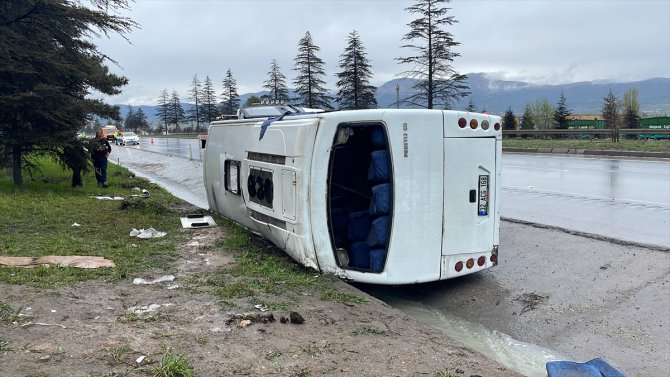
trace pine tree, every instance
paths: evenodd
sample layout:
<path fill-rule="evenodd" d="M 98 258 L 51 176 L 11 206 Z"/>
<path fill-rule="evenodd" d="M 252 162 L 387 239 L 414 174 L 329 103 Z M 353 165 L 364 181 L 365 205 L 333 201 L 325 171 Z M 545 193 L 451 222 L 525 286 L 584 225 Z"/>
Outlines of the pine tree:
<path fill-rule="evenodd" d="M 201 95 L 203 107 L 202 114 L 202 121 L 206 123 L 212 122 L 218 117 L 219 113 L 217 105 L 217 101 L 214 87 L 211 80 L 209 76 L 206 76 Z"/>
<path fill-rule="evenodd" d="M 23 186 L 22 167 L 30 165 L 30 155 L 40 154 L 53 156 L 66 167 L 78 172 L 85 168 L 85 157 L 68 155 L 82 150 L 75 137 L 77 131 L 85 127 L 87 121 L 93 114 L 105 118 L 120 119 L 118 107 L 109 105 L 90 94 L 99 93 L 111 96 L 118 94 L 127 81 L 125 77 L 112 74 L 105 64 L 112 59 L 97 50 L 93 36 L 118 34 L 122 36 L 132 30 L 136 25 L 132 20 L 116 15 L 127 8 L 127 2 L 118 0 L 98 0 L 89 2 L 61 0 L 39 1 L 5 1 L 0 4 L 0 136 L 0 161 L 9 163 L 14 186 Z"/>
<path fill-rule="evenodd" d="M 289 99 L 289 92 L 288 88 L 285 83 L 286 77 L 282 73 L 279 66 L 274 58 L 271 63 L 270 71 L 268 73 L 269 78 L 264 83 L 263 87 L 269 91 L 268 97 L 273 100 L 279 103 L 287 103 Z"/>
<path fill-rule="evenodd" d="M 135 120 L 134 125 L 134 129 L 138 130 L 139 131 L 147 131 L 149 128 L 149 124 L 146 115 L 142 109 L 143 108 L 138 108 L 138 110 L 136 111 L 134 116 Z"/>
<path fill-rule="evenodd" d="M 135 112 L 132 106 L 128 106 L 128 112 L 126 115 L 123 128 L 126 130 L 130 130 L 134 129 L 133 125 L 135 116 Z"/>
<path fill-rule="evenodd" d="M 299 96 L 300 104 L 312 108 L 318 108 L 326 110 L 332 109 L 326 89 L 324 88 L 325 82 L 322 77 L 325 76 L 324 65 L 326 64 L 315 54 L 321 49 L 313 43 L 311 35 L 308 31 L 298 44 L 298 54 L 295 59 L 295 63 L 294 70 L 298 72 L 298 76 L 293 80 L 296 87 L 296 91 Z"/>
<path fill-rule="evenodd" d="M 371 67 L 367 58 L 364 47 L 357 32 L 355 30 L 348 35 L 348 44 L 340 58 L 339 66 L 341 70 L 337 75 L 338 79 L 336 85 L 339 89 L 336 98 L 340 109 L 362 109 L 377 108 L 378 106 L 375 96 L 376 87 L 369 85 L 369 81 L 372 76 Z"/>
<path fill-rule="evenodd" d="M 529 102 L 525 107 L 521 123 L 521 129 L 528 130 L 536 129 L 535 128 L 534 115 L 533 113 L 532 106 Z"/>
<path fill-rule="evenodd" d="M 173 90 L 172 95 L 170 99 L 169 110 L 169 124 L 173 124 L 175 127 L 175 131 L 178 132 L 180 131 L 180 124 L 185 118 L 185 113 L 183 108 L 178 94 L 176 90 Z"/>
<path fill-rule="evenodd" d="M 201 114 L 202 105 L 201 90 L 201 84 L 196 74 L 192 79 L 191 86 L 188 92 L 189 96 L 188 99 L 191 105 L 188 109 L 186 113 L 186 120 L 191 122 L 195 122 L 195 129 L 198 130 L 200 129 Z"/>
<path fill-rule="evenodd" d="M 239 108 L 240 101 L 239 96 L 237 92 L 237 85 L 235 80 L 230 69 L 229 68 L 223 81 L 222 106 L 222 114 L 235 114 Z"/>
<path fill-rule="evenodd" d="M 505 113 L 502 121 L 502 125 L 504 130 L 512 130 L 516 129 L 516 118 L 510 106 L 506 112 Z"/>
<path fill-rule="evenodd" d="M 412 14 L 418 14 L 419 18 L 409 23 L 410 31 L 402 37 L 404 41 L 418 41 L 401 46 L 416 51 L 414 55 L 407 57 L 395 58 L 399 63 L 410 65 L 411 69 L 400 74 L 400 76 L 417 80 L 414 86 L 414 94 L 403 100 L 410 105 L 432 109 L 436 106 L 441 106 L 448 109 L 461 98 L 469 95 L 469 89 L 466 82 L 467 76 L 458 73 L 451 64 L 461 55 L 451 50 L 461 44 L 455 41 L 452 34 L 441 29 L 446 26 L 450 26 L 458 22 L 453 16 L 446 16 L 449 10 L 446 6 L 451 0 L 418 0 L 415 4 L 405 9 Z"/>
<path fill-rule="evenodd" d="M 569 120 L 571 113 L 566 104 L 566 98 L 562 89 L 560 98 L 556 108 L 555 108 L 553 116 L 554 124 L 556 129 L 567 129 Z"/>
<path fill-rule="evenodd" d="M 169 122 L 171 118 L 170 102 L 170 98 L 167 89 L 163 89 L 158 99 L 158 105 L 155 110 L 155 116 L 162 122 L 164 131 L 167 135 Z"/>
<path fill-rule="evenodd" d="M 609 94 L 603 98 L 602 116 L 605 121 L 605 127 L 612 130 L 611 134 L 611 138 L 612 142 L 618 142 L 619 138 L 619 134 L 618 130 L 619 126 L 618 113 L 618 107 L 617 100 L 610 88 Z"/>

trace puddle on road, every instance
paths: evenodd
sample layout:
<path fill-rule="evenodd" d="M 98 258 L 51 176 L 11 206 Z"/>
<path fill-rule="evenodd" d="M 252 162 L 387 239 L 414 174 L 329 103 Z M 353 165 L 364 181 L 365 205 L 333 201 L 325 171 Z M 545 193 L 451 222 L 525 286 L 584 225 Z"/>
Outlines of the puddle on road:
<path fill-rule="evenodd" d="M 418 303 L 391 297 L 378 297 L 385 302 L 411 316 L 423 323 L 442 331 L 451 338 L 460 342 L 470 349 L 477 351 L 488 357 L 497 361 L 506 367 L 529 377 L 547 377 L 545 364 L 550 361 L 567 359 L 556 353 L 544 348 L 517 340 L 505 334 L 487 329 L 479 324 L 473 323 L 447 313 L 442 313 Z"/>

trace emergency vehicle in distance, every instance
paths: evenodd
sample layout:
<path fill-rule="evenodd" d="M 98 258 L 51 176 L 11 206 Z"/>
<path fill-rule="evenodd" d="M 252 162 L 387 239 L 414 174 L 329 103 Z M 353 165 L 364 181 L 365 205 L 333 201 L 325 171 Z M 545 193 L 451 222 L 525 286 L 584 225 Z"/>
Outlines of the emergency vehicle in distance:
<path fill-rule="evenodd" d="M 284 105 L 275 105 L 258 118 L 215 121 L 209 127 L 204 157 L 204 182 L 210 209 L 265 237 L 301 264 L 351 281 L 381 284 L 408 284 L 449 279 L 486 269 L 497 265 L 500 221 L 499 208 L 502 148 L 501 117 L 486 114 L 440 110 L 379 109 L 326 112 L 312 114 L 294 113 Z"/>

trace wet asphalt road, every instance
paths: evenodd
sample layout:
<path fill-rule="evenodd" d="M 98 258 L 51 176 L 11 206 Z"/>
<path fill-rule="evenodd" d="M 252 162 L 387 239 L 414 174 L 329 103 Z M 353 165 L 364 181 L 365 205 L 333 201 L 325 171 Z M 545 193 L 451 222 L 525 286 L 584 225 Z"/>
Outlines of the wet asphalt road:
<path fill-rule="evenodd" d="M 598 158 L 577 156 L 534 155 L 504 154 L 503 160 L 502 183 L 503 187 L 501 216 L 600 235 L 610 238 L 670 248 L 670 161 L 612 158 Z"/>
<path fill-rule="evenodd" d="M 437 314 L 432 318 L 421 317 L 426 323 L 435 325 L 442 315 L 456 316 L 481 325 L 488 330 L 508 334 L 517 339 L 547 348 L 569 359 L 582 362 L 601 356 L 629 376 L 665 376 L 670 366 L 670 252 L 620 244 L 571 234 L 556 230 L 503 221 L 501 229 L 500 261 L 497 267 L 481 273 L 444 282 L 400 287 L 358 286 L 363 290 L 405 310 L 409 307 L 426 307 Z M 206 208 L 206 201 L 202 187 L 202 167 L 199 161 L 147 152 L 134 147 L 115 147 L 111 159 L 140 175 L 156 181 L 178 196 Z M 546 171 L 558 179 L 566 173 Z M 504 166 L 505 174 L 512 174 L 513 166 Z M 554 181 L 550 187 L 558 187 Z"/>

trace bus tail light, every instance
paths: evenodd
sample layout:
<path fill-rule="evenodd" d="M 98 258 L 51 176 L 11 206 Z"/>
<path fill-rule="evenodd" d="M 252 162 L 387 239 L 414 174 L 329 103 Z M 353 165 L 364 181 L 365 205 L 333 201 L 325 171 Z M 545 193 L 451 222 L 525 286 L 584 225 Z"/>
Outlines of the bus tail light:
<path fill-rule="evenodd" d="M 455 264 L 455 268 L 456 272 L 461 272 L 463 268 L 463 262 L 460 261 Z"/>
<path fill-rule="evenodd" d="M 474 259 L 470 258 L 469 258 L 466 263 L 466 267 L 469 269 L 471 269 L 474 265 Z"/>
<path fill-rule="evenodd" d="M 486 258 L 484 256 L 480 256 L 477 260 L 478 267 L 479 265 L 480 267 L 484 265 L 486 261 Z"/>
<path fill-rule="evenodd" d="M 501 127 L 500 124 L 501 123 L 495 123 L 494 125 L 494 129 L 495 131 L 499 131 Z"/>
<path fill-rule="evenodd" d="M 460 128 L 465 128 L 467 124 L 467 123 L 466 119 L 461 117 L 460 119 L 459 117 L 458 124 Z"/>
<path fill-rule="evenodd" d="M 475 129 L 478 127 L 478 121 L 475 119 L 471 119 L 470 122 L 470 128 L 474 130 Z"/>

